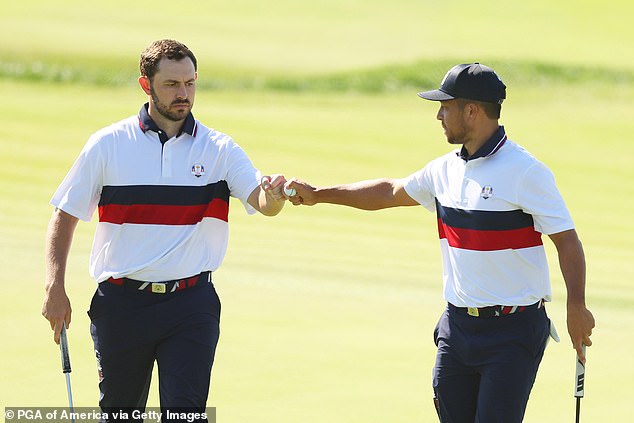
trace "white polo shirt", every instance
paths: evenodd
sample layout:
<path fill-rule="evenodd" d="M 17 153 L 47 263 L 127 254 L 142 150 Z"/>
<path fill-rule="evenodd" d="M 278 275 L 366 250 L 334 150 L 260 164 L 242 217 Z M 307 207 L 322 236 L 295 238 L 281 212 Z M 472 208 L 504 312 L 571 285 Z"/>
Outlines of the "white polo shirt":
<path fill-rule="evenodd" d="M 97 208 L 99 216 L 90 259 L 90 275 L 99 282 L 114 277 L 123 277 L 152 282 L 171 280 L 195 275 L 203 271 L 214 271 L 219 267 L 225 255 L 228 242 L 228 212 L 230 195 L 240 199 L 250 214 L 256 212 L 247 202 L 249 195 L 258 186 L 261 175 L 254 167 L 243 150 L 227 135 L 206 127 L 189 115 L 180 134 L 168 140 L 148 116 L 146 103 L 138 116 L 133 116 L 105 128 L 93 134 L 51 200 L 52 205 L 82 220 L 89 221 Z"/>
<path fill-rule="evenodd" d="M 549 169 L 521 147 L 508 139 L 501 126 L 491 139 L 472 158 L 463 157 L 465 150 L 456 150 L 431 162 L 422 169 L 406 178 L 405 190 L 412 198 L 431 211 L 436 211 L 442 256 L 444 299 L 458 307 L 481 307 L 493 305 L 530 305 L 542 299 L 552 300 L 548 266 L 540 234 L 553 234 L 572 229 L 574 225 Z"/>

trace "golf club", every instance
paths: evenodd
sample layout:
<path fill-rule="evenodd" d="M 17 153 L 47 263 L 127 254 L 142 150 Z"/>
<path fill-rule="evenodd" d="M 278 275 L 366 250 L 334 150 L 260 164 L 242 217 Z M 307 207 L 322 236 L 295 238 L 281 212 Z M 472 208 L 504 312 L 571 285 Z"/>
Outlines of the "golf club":
<path fill-rule="evenodd" d="M 71 422 L 74 423 L 74 411 L 71 388 L 70 381 L 71 366 L 70 361 L 68 343 L 66 332 L 65 323 L 62 323 L 62 328 L 60 336 L 60 348 L 62 363 L 62 370 L 65 375 L 66 379 L 67 390 L 69 402 L 69 410 L 71 414 Z"/>
<path fill-rule="evenodd" d="M 580 408 L 581 400 L 584 396 L 585 374 L 585 365 L 577 355 L 576 360 L 575 388 L 574 395 L 576 399 L 576 417 L 575 422 L 578 423 L 580 422 Z M 584 344 L 582 347 L 584 356 L 586 353 L 586 347 Z"/>

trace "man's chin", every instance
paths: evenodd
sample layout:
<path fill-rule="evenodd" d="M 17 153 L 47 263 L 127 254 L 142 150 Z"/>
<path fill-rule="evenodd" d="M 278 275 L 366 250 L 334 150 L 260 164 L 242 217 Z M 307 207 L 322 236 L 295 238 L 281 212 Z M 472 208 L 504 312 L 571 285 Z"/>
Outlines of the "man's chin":
<path fill-rule="evenodd" d="M 168 114 L 166 116 L 168 119 L 176 122 L 184 120 L 190 112 L 190 109 L 182 110 L 183 109 L 179 110 L 176 110 L 172 111 Z"/>
<path fill-rule="evenodd" d="M 191 110 L 191 106 L 187 105 L 188 106 L 180 106 L 172 107 L 173 114 L 174 113 L 179 114 L 183 114 L 186 116 Z"/>
<path fill-rule="evenodd" d="M 447 142 L 452 145 L 462 145 L 464 142 L 461 140 L 454 137 L 448 136 L 446 135 Z"/>

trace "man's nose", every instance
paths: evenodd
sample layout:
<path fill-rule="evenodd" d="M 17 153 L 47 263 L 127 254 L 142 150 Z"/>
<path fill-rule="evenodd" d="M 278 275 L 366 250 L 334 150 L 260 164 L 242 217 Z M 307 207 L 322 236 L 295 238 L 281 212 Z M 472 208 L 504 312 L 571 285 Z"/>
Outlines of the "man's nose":
<path fill-rule="evenodd" d="M 187 90 L 184 84 L 183 85 L 179 85 L 179 86 L 178 90 L 176 94 L 179 99 L 186 99 L 188 96 Z"/>

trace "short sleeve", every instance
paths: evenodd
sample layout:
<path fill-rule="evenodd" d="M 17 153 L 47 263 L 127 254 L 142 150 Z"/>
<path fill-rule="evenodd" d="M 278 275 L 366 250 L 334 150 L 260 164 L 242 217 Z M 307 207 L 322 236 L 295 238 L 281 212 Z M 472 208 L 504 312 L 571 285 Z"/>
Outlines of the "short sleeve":
<path fill-rule="evenodd" d="M 249 214 L 253 214 L 257 211 L 248 203 L 248 199 L 253 190 L 259 186 L 261 175 L 260 171 L 254 167 L 251 161 L 241 147 L 232 141 L 229 144 L 229 149 L 227 159 L 227 181 L 230 191 L 230 195 L 240 200 Z"/>
<path fill-rule="evenodd" d="M 85 221 L 89 221 L 98 206 L 103 184 L 103 157 L 100 151 L 96 136 L 92 137 L 86 144 L 78 157 L 52 197 L 50 204 L 73 216 Z"/>
<path fill-rule="evenodd" d="M 430 163 L 420 170 L 412 174 L 404 179 L 404 186 L 405 190 L 410 197 L 432 212 L 435 211 L 435 197 L 434 186 L 431 174 L 431 168 L 432 164 Z"/>
<path fill-rule="evenodd" d="M 522 209 L 533 217 L 535 229 L 539 232 L 548 235 L 574 229 L 574 224 L 564 201 L 556 185 L 554 176 L 550 170 L 543 164 L 539 162 L 528 168 L 522 180 L 518 190 L 518 204 Z"/>

